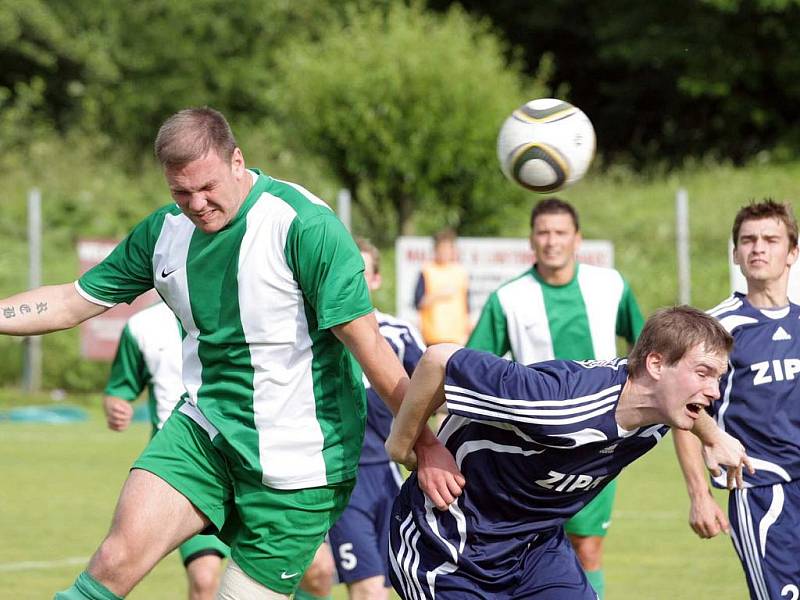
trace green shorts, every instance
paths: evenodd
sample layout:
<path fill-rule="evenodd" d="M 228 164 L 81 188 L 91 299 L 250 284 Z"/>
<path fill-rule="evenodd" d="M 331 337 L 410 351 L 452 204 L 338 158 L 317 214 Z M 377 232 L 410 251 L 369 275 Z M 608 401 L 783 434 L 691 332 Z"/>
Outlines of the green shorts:
<path fill-rule="evenodd" d="M 204 556 L 211 555 L 215 555 L 221 558 L 227 558 L 230 554 L 230 548 L 225 544 L 215 535 L 196 535 L 185 542 L 179 547 L 179 551 L 182 562 L 186 566 L 195 559 Z"/>
<path fill-rule="evenodd" d="M 288 490 L 270 488 L 261 483 L 261 474 L 242 464 L 241 458 L 219 434 L 212 441 L 206 431 L 184 414 L 175 410 L 132 467 L 146 470 L 158 476 L 182 494 L 210 520 L 220 539 L 231 547 L 231 557 L 249 576 L 275 592 L 289 595 L 295 590 L 327 532 L 347 505 L 355 480 L 315 488 Z"/>
<path fill-rule="evenodd" d="M 565 529 L 568 534 L 580 536 L 597 536 L 604 537 L 611 523 L 611 516 L 617 483 L 614 479 L 595 498 L 565 524 Z"/>

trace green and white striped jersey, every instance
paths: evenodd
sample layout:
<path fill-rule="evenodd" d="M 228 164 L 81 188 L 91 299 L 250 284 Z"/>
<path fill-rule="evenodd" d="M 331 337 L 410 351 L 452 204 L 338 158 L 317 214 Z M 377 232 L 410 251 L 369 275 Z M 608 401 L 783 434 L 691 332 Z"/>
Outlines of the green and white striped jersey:
<path fill-rule="evenodd" d="M 616 336 L 620 336 L 633 344 L 645 323 L 630 287 L 617 270 L 577 263 L 575 275 L 569 283 L 561 286 L 550 285 L 543 281 L 534 267 L 502 285 L 491 294 L 483 308 L 480 318 L 467 344 L 471 348 L 485 350 L 501 356 L 510 352 L 513 359 L 526 364 L 557 358 L 571 360 L 608 359 L 617 357 Z"/>
<path fill-rule="evenodd" d="M 208 432 L 212 440 L 220 434 L 241 458 L 242 462 L 260 473 L 263 484 L 280 489 L 298 489 L 340 482 L 355 477 L 364 432 L 365 392 L 354 359 L 330 329 L 373 311 L 363 274 L 363 260 L 349 233 L 326 204 L 299 185 L 277 180 L 253 170 L 254 184 L 236 216 L 224 229 L 209 235 L 196 228 L 175 204 L 161 208 L 139 223 L 109 257 L 80 278 L 75 286 L 86 299 L 104 305 L 130 301 L 153 286 L 177 316 L 183 328 L 183 379 L 188 397 L 180 409 Z"/>
<path fill-rule="evenodd" d="M 127 322 L 122 332 L 107 384 L 103 393 L 133 402 L 145 388 L 148 392 L 148 405 L 153 433 L 160 429 L 173 410 L 185 391 L 181 373 L 182 355 L 180 326 L 170 308 L 161 301 L 132 316 Z"/>

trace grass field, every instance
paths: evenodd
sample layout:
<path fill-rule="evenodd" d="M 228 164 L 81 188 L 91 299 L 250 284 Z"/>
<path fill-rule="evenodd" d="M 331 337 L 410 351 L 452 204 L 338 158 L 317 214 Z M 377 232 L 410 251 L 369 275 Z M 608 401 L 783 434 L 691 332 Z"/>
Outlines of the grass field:
<path fill-rule="evenodd" d="M 97 409 L 90 410 L 90 421 L 66 425 L 28 424 L 0 421 L 0 576 L 0 600 L 38 600 L 51 598 L 54 591 L 68 586 L 106 532 L 119 489 L 130 465 L 148 439 L 148 426 L 136 423 L 126 435 L 107 431 Z M 607 600 L 679 600 L 693 598 L 747 599 L 745 582 L 729 539 L 700 540 L 686 526 L 688 505 L 669 439 L 622 474 L 612 528 L 606 545 Z M 167 556 L 129 597 L 133 600 L 173 600 L 185 597 L 184 575 L 177 556 Z M 0 407 L 21 403 L 0 397 Z M 334 598 L 345 599 L 344 588 L 338 587 Z"/>

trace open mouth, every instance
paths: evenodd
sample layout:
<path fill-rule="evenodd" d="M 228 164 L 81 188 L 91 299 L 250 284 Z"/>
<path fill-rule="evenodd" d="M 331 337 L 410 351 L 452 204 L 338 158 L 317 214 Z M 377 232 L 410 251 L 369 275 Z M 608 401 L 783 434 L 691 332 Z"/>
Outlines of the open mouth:
<path fill-rule="evenodd" d="M 693 417 L 698 417 L 703 409 L 703 405 L 696 403 L 687 403 L 687 409 Z"/>

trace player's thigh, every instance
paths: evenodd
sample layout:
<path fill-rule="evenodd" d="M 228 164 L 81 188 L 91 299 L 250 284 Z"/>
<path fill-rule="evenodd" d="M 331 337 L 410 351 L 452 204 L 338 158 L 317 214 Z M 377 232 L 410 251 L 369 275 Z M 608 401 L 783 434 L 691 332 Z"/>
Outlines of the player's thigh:
<path fill-rule="evenodd" d="M 351 480 L 326 486 L 295 490 L 280 490 L 264 486 L 256 474 L 237 473 L 234 477 L 236 482 L 235 501 L 236 509 L 222 529 L 221 538 L 231 544 L 231 557 L 247 575 L 275 592 L 290 594 L 295 590 L 328 531 L 345 509 L 355 482 Z"/>
<path fill-rule="evenodd" d="M 558 530 L 547 538 L 539 545 L 535 545 L 530 548 L 520 566 L 520 583 L 510 597 L 513 600 L 597 600 L 597 595 L 589 583 L 570 543 L 562 528 Z"/>
<path fill-rule="evenodd" d="M 183 413 L 175 410 L 159 432 L 155 435 L 139 458 L 134 463 L 133 468 L 149 472 L 166 482 L 202 514 L 215 530 L 220 530 L 233 506 L 233 488 L 224 453 L 216 446 L 223 441 L 218 435 L 213 441 L 208 433 Z M 165 526 L 163 521 L 155 525 Z M 178 541 L 185 541 L 188 536 Z"/>
<path fill-rule="evenodd" d="M 744 570 L 752 598 L 800 598 L 800 537 L 800 482 L 770 485 L 732 491 L 729 501 L 729 517 L 733 534 L 732 538 Z"/>
<path fill-rule="evenodd" d="M 385 585 L 389 586 L 388 559 L 387 551 L 388 545 L 389 523 L 392 504 L 399 490 L 399 477 L 395 466 L 389 463 L 362 466 L 359 471 L 358 480 L 349 504 L 329 533 L 329 538 L 335 559 L 339 581 L 350 584 L 364 579 L 385 576 Z"/>
<path fill-rule="evenodd" d="M 579 536 L 605 536 L 610 525 L 617 484 L 617 480 L 613 480 L 590 502 L 579 512 L 566 522 L 565 529 L 568 534 Z"/>

